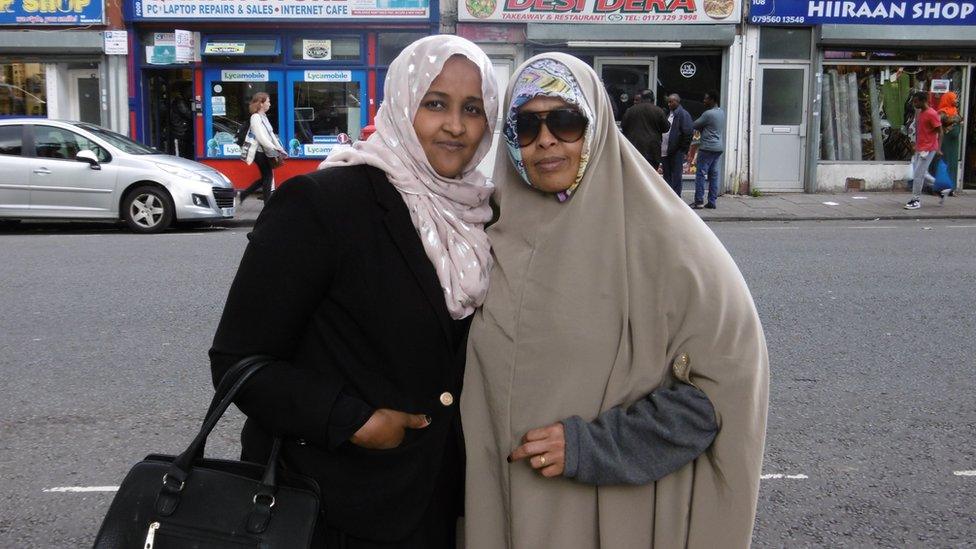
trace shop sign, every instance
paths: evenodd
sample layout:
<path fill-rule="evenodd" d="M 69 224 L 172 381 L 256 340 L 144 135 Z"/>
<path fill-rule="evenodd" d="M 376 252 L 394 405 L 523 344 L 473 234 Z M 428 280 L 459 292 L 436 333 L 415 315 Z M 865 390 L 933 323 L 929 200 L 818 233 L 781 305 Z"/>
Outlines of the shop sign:
<path fill-rule="evenodd" d="M 128 55 L 128 35 L 127 31 L 123 30 L 121 31 L 104 31 L 103 35 L 104 43 L 104 50 L 106 55 Z"/>
<path fill-rule="evenodd" d="M 332 53 L 331 40 L 315 40 L 303 39 L 303 60 L 319 60 L 323 61 L 332 59 Z"/>
<path fill-rule="evenodd" d="M 679 71 L 682 76 L 686 78 L 692 78 L 696 74 L 697 70 L 696 64 L 690 61 L 686 61 L 679 67 Z"/>
<path fill-rule="evenodd" d="M 731 24 L 740 23 L 742 0 L 459 0 L 459 21 L 562 23 L 645 24 L 711 24 L 722 23 Z"/>
<path fill-rule="evenodd" d="M 246 43 L 240 42 L 236 43 L 220 42 L 208 42 L 205 46 L 205 53 L 210 54 L 245 54 Z"/>
<path fill-rule="evenodd" d="M 188 63 L 193 61 L 193 34 L 191 31 L 181 30 L 175 30 L 174 34 L 175 56 L 177 63 Z"/>
<path fill-rule="evenodd" d="M 260 82 L 269 81 L 269 70 L 221 70 L 221 81 L 228 82 Z"/>
<path fill-rule="evenodd" d="M 158 65 L 166 65 L 176 63 L 176 49 L 175 45 L 155 45 L 153 46 L 146 46 L 146 59 L 149 64 Z"/>
<path fill-rule="evenodd" d="M 931 81 L 930 90 L 931 92 L 937 94 L 942 94 L 951 91 L 951 79 L 934 79 Z"/>
<path fill-rule="evenodd" d="M 935 0 L 751 0 L 749 22 L 759 25 L 797 25 L 852 24 L 914 25 L 976 25 L 976 0 L 945 1 Z"/>
<path fill-rule="evenodd" d="M 75 25 L 104 24 L 104 0 L 0 0 L 0 25 Z"/>
<path fill-rule="evenodd" d="M 339 70 L 335 71 L 313 71 L 309 70 L 304 72 L 304 82 L 352 82 L 352 78 L 351 71 L 346 70 L 346 71 Z"/>
<path fill-rule="evenodd" d="M 428 19 L 430 15 L 430 0 L 135 0 L 133 11 L 135 20 L 251 20 L 255 18 L 279 20 L 305 20 L 309 18 L 348 19 Z"/>
<path fill-rule="evenodd" d="M 211 96 L 211 112 L 213 116 L 226 116 L 226 97 L 222 96 Z"/>

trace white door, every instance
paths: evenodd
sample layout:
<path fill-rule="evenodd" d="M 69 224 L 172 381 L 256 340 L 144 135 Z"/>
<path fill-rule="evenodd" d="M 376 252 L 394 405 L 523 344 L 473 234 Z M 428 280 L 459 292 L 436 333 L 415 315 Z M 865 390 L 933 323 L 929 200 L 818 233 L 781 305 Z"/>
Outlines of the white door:
<path fill-rule="evenodd" d="M 754 187 L 764 191 L 803 191 L 807 126 L 806 94 L 809 70 L 806 65 L 769 65 L 760 67 L 758 106 L 758 131 L 755 155 L 756 176 Z"/>
<path fill-rule="evenodd" d="M 116 187 L 117 169 L 112 163 L 104 163 L 110 159 L 107 152 L 87 138 L 69 130 L 53 126 L 35 125 L 33 129 L 34 139 L 34 157 L 31 163 L 30 184 L 31 214 L 39 216 L 50 216 L 67 215 L 98 218 L 116 217 L 117 205 Z M 76 154 L 82 150 L 91 150 L 103 163 L 99 169 L 92 169 L 88 163 L 76 159 Z"/>
<path fill-rule="evenodd" d="M 511 61 L 503 60 L 492 60 L 493 68 L 498 87 L 499 107 L 492 138 L 492 146 L 485 158 L 480 162 L 477 169 L 487 176 L 492 177 L 497 150 L 501 146 L 505 150 L 506 145 L 501 143 L 507 107 L 502 103 L 513 69 L 513 65 Z"/>
<path fill-rule="evenodd" d="M 614 106 L 615 118 L 619 124 L 627 107 L 633 105 L 635 95 L 647 89 L 656 92 L 657 84 L 655 57 L 605 57 L 597 56 L 594 60 L 594 69 L 601 78 Z"/>
<path fill-rule="evenodd" d="M 69 94 L 69 119 L 101 125 L 100 91 L 100 83 L 97 69 L 68 70 Z"/>

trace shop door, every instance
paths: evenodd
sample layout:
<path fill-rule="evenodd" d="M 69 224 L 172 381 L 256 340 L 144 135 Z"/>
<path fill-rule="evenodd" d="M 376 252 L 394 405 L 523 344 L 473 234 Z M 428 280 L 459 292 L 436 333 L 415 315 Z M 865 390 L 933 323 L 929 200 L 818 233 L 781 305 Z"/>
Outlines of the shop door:
<path fill-rule="evenodd" d="M 594 60 L 594 68 L 602 80 L 607 91 L 610 96 L 614 111 L 615 120 L 619 123 L 626 109 L 634 104 L 634 98 L 637 94 L 646 89 L 655 90 L 657 79 L 655 57 L 606 57 L 596 56 Z"/>
<path fill-rule="evenodd" d="M 808 67 L 801 65 L 777 65 L 773 66 L 761 66 L 759 84 L 759 126 L 756 147 L 755 162 L 756 170 L 755 187 L 765 191 L 803 191 L 803 180 L 807 125 L 806 94 L 808 82 Z"/>
<path fill-rule="evenodd" d="M 173 70 L 156 70 L 146 71 L 146 130 L 147 144 L 165 153 L 184 157 L 190 159 L 194 158 L 194 129 L 192 109 L 192 74 L 182 69 Z"/>
<path fill-rule="evenodd" d="M 69 115 L 71 119 L 101 125 L 100 88 L 100 83 L 97 70 L 82 69 L 68 71 L 70 106 Z"/>

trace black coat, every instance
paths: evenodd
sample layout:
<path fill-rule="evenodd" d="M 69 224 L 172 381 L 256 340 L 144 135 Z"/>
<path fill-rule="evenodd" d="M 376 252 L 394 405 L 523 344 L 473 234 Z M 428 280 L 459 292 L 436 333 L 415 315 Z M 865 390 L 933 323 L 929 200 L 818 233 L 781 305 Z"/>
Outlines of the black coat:
<path fill-rule="evenodd" d="M 662 135 L 670 130 L 670 125 L 664 112 L 661 108 L 648 101 L 644 101 L 635 105 L 626 111 L 621 123 L 621 131 L 627 138 L 649 162 L 652 160 L 659 163 L 661 158 Z"/>
<path fill-rule="evenodd" d="M 429 504 L 436 480 L 446 467 L 464 467 L 458 463 L 443 463 L 442 457 L 460 455 L 448 444 L 460 444 L 458 405 L 463 373 L 464 341 L 469 321 L 450 318 L 434 268 L 425 253 L 402 198 L 380 170 L 362 165 L 328 169 L 292 179 L 274 194 L 258 218 L 228 298 L 210 354 L 215 383 L 238 358 L 253 354 L 268 354 L 282 359 L 258 373 L 236 402 L 248 417 L 243 436 L 244 459 L 260 462 L 267 454 L 271 433 L 287 437 L 283 450 L 283 465 L 318 480 L 322 491 L 324 512 L 330 526 L 356 537 L 384 541 L 399 539 L 413 531 Z M 409 431 L 401 447 L 380 451 L 361 448 L 347 441 L 331 450 L 327 436 L 330 412 L 340 392 L 364 400 L 369 406 L 432 416 L 429 428 Z"/>

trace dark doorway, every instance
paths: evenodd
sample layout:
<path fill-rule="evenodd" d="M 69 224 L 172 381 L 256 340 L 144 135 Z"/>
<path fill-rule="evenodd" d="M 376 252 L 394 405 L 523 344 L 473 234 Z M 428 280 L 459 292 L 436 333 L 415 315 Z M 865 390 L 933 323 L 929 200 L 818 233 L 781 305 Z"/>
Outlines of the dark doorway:
<path fill-rule="evenodd" d="M 194 139 L 195 127 L 192 106 L 193 98 L 192 71 L 184 69 L 148 70 L 144 74 L 146 85 L 146 133 L 149 145 L 165 153 L 190 159 L 194 158 Z"/>

